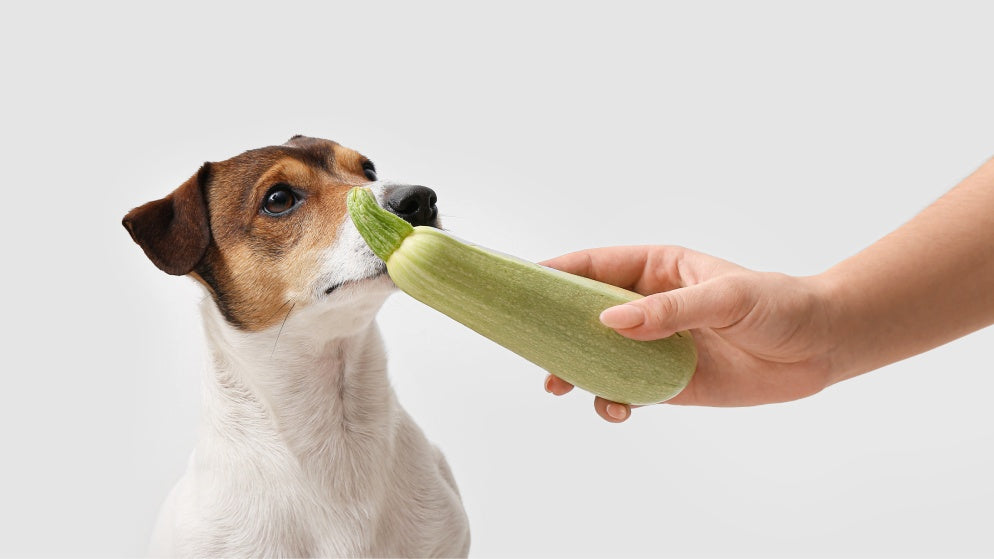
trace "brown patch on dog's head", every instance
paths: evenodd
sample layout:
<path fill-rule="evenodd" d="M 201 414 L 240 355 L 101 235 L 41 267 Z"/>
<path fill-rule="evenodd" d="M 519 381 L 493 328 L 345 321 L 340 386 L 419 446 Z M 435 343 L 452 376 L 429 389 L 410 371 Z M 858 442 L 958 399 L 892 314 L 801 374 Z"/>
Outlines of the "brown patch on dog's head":
<path fill-rule="evenodd" d="M 351 187 L 369 182 L 370 161 L 356 152 L 328 140 L 296 136 L 283 145 L 251 150 L 222 162 L 208 164 L 170 195 L 130 211 L 123 223 L 156 266 L 173 275 L 189 274 L 207 287 L 220 310 L 229 322 L 242 329 L 256 331 L 277 324 L 295 303 L 305 301 L 314 293 L 321 256 L 335 241 L 339 228 L 347 216 L 346 195 Z"/>

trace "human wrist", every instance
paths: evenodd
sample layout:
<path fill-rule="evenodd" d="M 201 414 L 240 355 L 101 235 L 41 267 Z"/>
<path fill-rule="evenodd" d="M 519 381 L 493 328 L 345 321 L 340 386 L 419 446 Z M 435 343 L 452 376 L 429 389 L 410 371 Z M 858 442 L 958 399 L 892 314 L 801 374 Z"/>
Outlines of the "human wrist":
<path fill-rule="evenodd" d="M 852 278 L 847 276 L 845 272 L 835 267 L 825 272 L 807 278 L 822 310 L 824 326 L 823 336 L 825 341 L 824 352 L 826 387 L 858 375 L 867 370 L 861 364 L 861 352 L 858 341 L 868 335 L 860 330 L 867 323 L 859 315 L 860 305 L 857 301 Z"/>

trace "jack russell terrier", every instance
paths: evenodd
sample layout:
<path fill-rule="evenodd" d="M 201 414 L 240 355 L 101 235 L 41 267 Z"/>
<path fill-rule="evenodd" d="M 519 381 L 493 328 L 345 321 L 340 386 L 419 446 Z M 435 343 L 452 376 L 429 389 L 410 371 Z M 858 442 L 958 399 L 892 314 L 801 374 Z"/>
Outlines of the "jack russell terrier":
<path fill-rule="evenodd" d="M 370 186 L 381 205 L 415 225 L 439 225 L 435 193 L 427 187 L 378 182 L 373 163 L 361 154 L 328 140 L 296 136 L 283 145 L 252 150 L 222 162 L 204 164 L 197 173 L 169 195 L 130 211 L 122 222 L 153 263 L 168 274 L 192 276 L 208 293 L 201 307 L 211 364 L 206 380 L 201 435 L 186 472 L 165 501 L 154 530 L 151 549 L 153 555 L 235 557 L 467 556 L 470 541 L 467 517 L 448 463 L 397 401 L 387 377 L 385 351 L 373 317 L 394 288 L 382 263 L 365 244 L 348 217 L 345 198 L 351 186 Z"/>

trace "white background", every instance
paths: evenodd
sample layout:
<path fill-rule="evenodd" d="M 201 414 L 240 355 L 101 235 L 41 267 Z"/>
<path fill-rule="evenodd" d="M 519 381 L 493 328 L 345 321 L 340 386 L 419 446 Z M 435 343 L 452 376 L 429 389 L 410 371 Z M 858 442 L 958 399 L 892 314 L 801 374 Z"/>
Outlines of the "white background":
<path fill-rule="evenodd" d="M 382 177 L 433 186 L 447 226 L 460 237 L 534 261 L 589 246 L 638 243 L 682 244 L 757 269 L 816 274 L 891 231 L 994 154 L 994 40 L 991 4 L 771 3 L 426 4 L 308 3 L 34 3 L 7 3 L 0 10 L 3 286 L 0 496 L 0 556 L 133 556 L 143 553 L 155 513 L 194 445 L 205 354 L 194 282 L 165 275 L 148 262 L 119 223 L 126 210 L 172 191 L 201 165 L 301 133 L 334 139 L 373 158 Z M 597 419 L 585 393 L 557 399 L 543 392 L 541 370 L 397 293 L 380 313 L 395 387 L 404 406 L 449 457 L 474 529 L 472 555 L 479 557 L 811 556 L 981 556 L 994 554 L 994 410 L 994 332 L 990 329 L 790 404 L 741 409 L 652 407 L 619 426 Z"/>

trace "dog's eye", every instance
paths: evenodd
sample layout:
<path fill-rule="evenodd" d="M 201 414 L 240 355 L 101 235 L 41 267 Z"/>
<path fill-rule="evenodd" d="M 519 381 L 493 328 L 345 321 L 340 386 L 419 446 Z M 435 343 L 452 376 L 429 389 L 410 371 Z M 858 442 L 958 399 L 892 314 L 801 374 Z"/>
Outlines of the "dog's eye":
<path fill-rule="evenodd" d="M 362 166 L 365 175 L 368 180 L 376 182 L 377 178 L 376 172 L 374 164 L 370 161 L 365 161 Z"/>
<path fill-rule="evenodd" d="M 263 203 L 262 210 L 267 214 L 273 216 L 278 216 L 286 213 L 294 207 L 298 201 L 297 197 L 289 187 L 285 185 L 276 185 L 270 189 L 267 193 Z"/>

